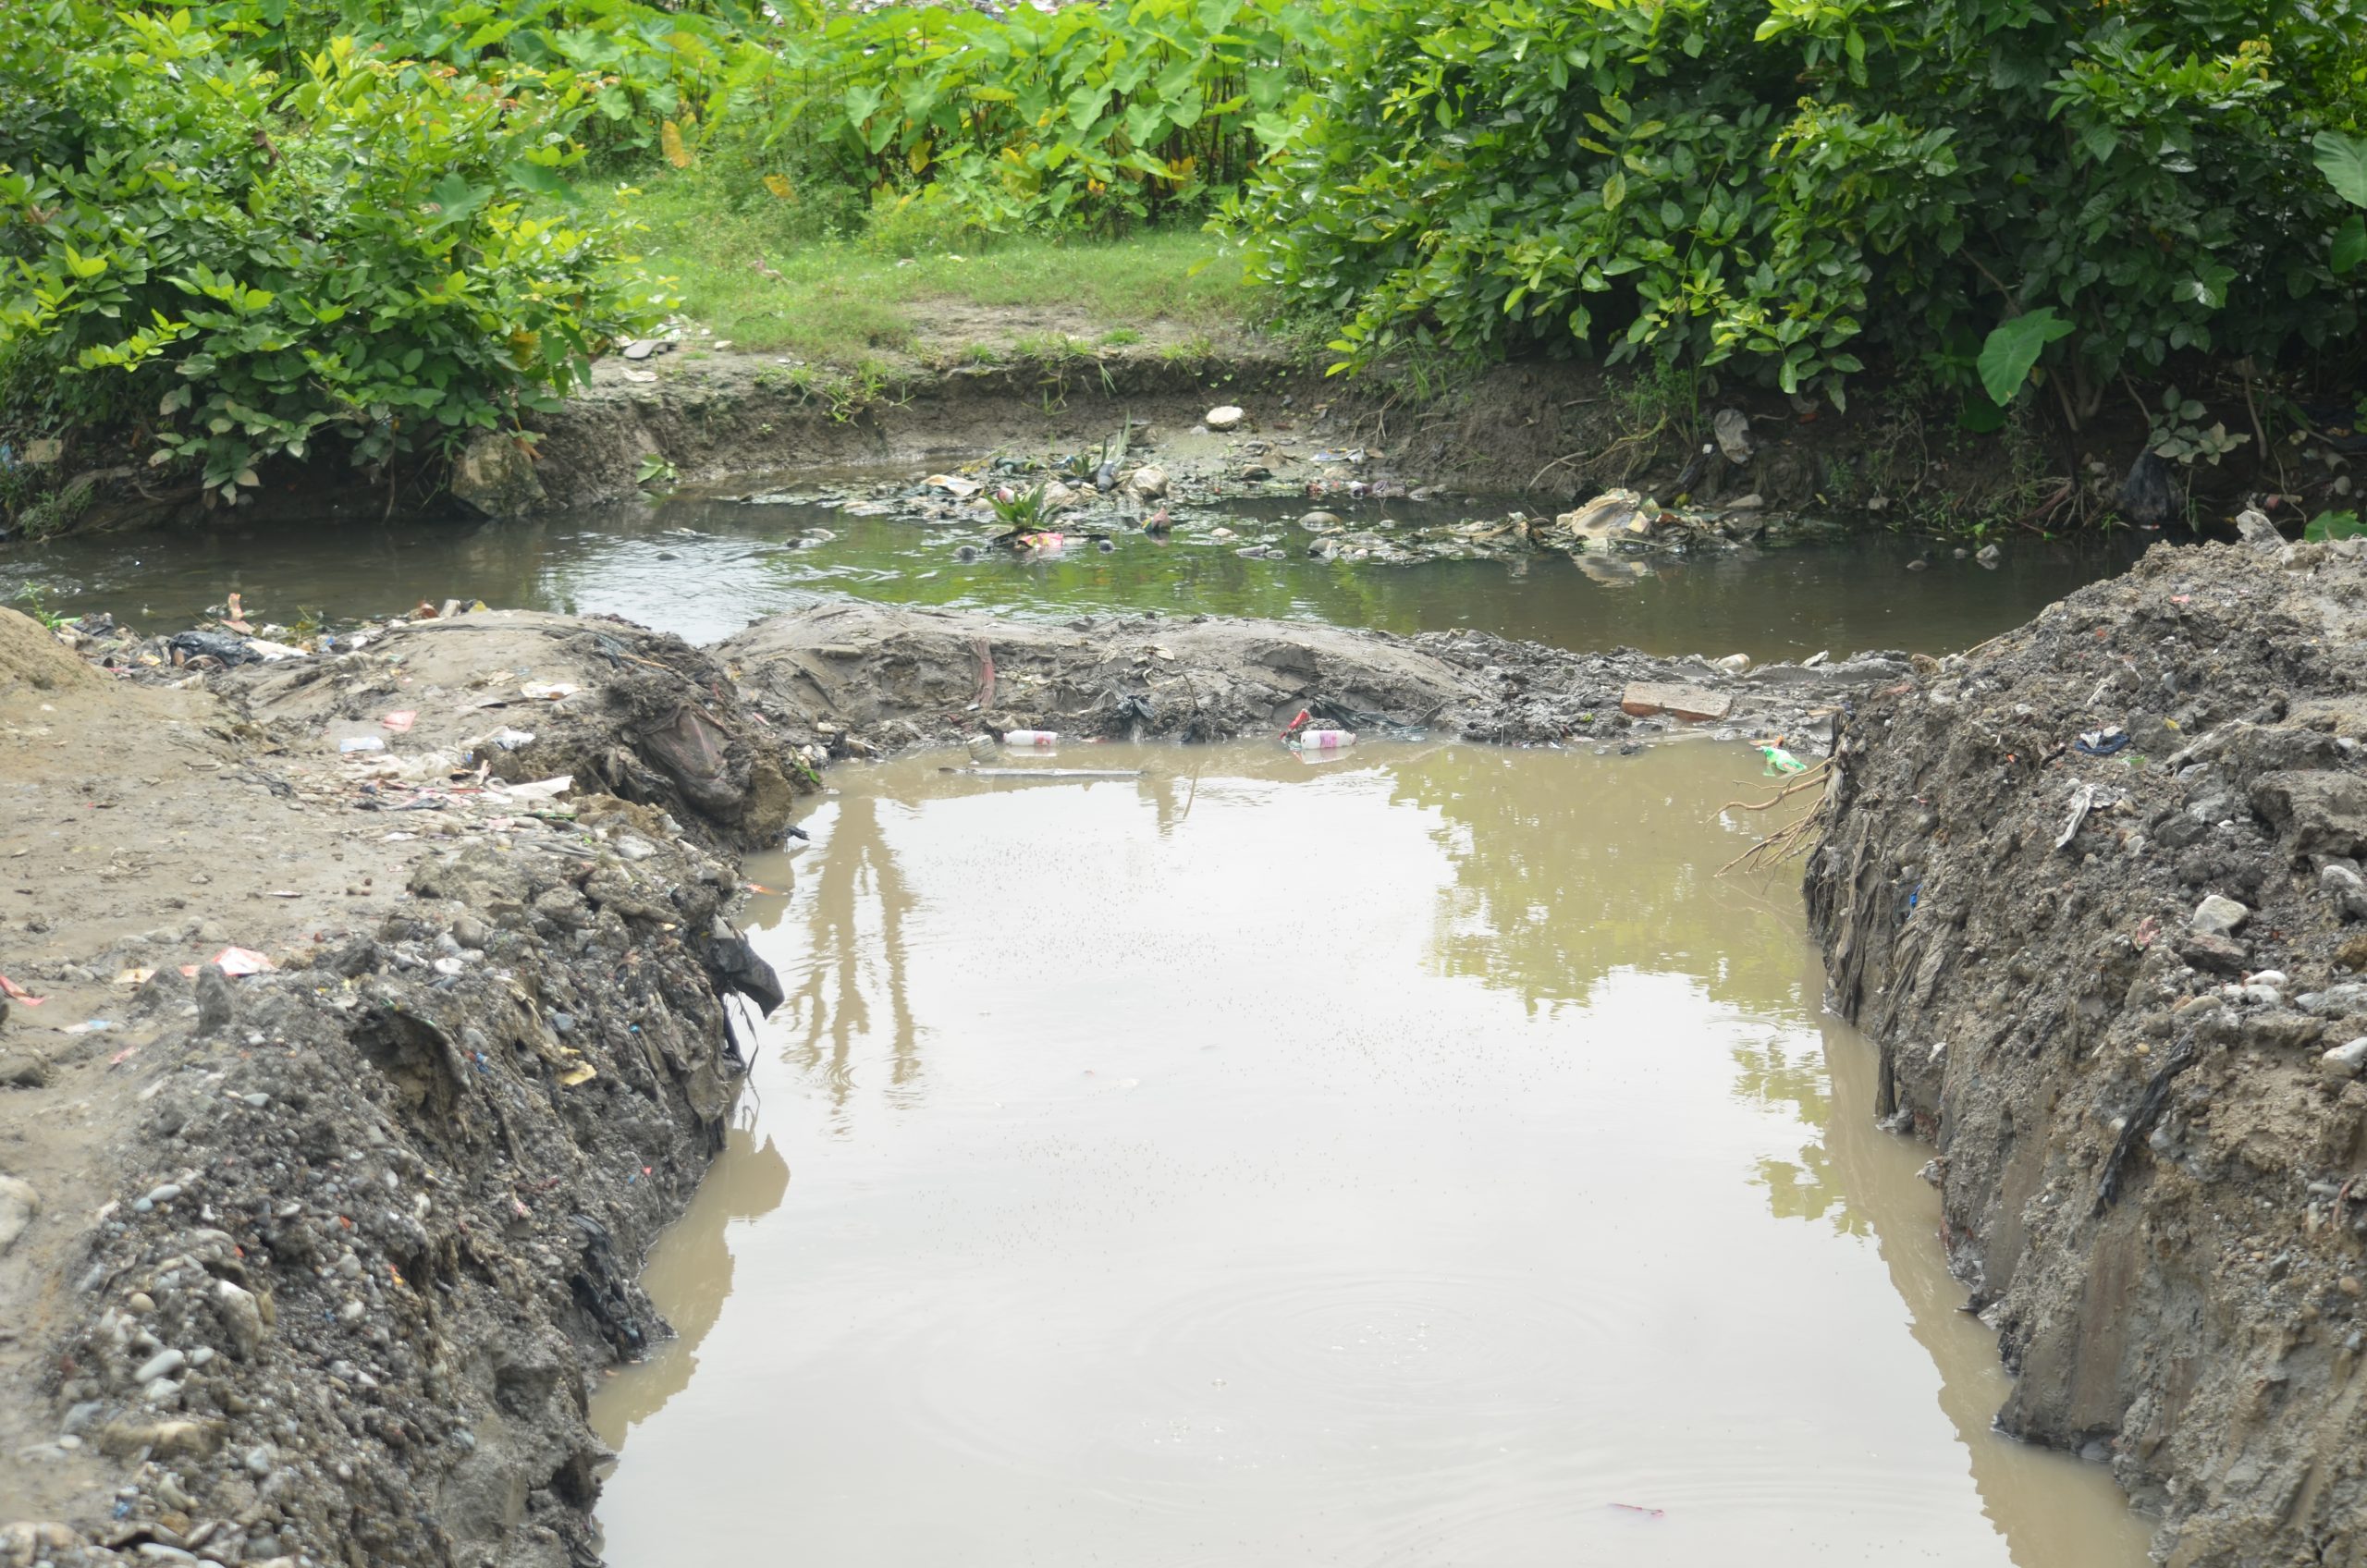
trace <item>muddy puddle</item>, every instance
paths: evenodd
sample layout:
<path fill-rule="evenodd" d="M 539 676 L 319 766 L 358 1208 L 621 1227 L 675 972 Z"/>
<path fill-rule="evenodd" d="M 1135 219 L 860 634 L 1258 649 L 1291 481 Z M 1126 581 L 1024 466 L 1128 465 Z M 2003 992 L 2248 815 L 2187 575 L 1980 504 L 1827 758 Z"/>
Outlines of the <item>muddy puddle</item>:
<path fill-rule="evenodd" d="M 223 526 L 208 533 L 73 538 L 0 552 L 0 602 L 34 592 L 44 607 L 70 615 L 108 610 L 145 631 L 181 630 L 239 591 L 250 610 L 281 624 L 390 615 L 422 600 L 480 599 L 493 606 L 617 614 L 704 644 L 819 594 L 1059 616 L 1122 609 L 1307 619 L 1402 632 L 1471 627 L 1584 652 L 1627 645 L 1660 654 L 1744 652 L 1760 659 L 1890 647 L 1934 653 L 1966 648 L 2133 558 L 2134 544 L 2010 539 L 1994 570 L 1940 547 L 1887 534 L 1696 559 L 1571 558 L 1556 554 L 1398 566 L 1307 559 L 1284 501 L 1242 506 L 1242 526 L 1294 548 L 1286 559 L 1243 558 L 1226 540 L 1119 534 L 1108 553 L 1080 538 L 1057 558 L 1024 558 L 991 547 L 964 561 L 958 551 L 986 536 L 981 529 L 859 517 L 822 507 L 686 499 L 513 522 Z M 1415 502 L 1325 503 L 1357 528 L 1427 516 Z M 1438 517 L 1502 515 L 1510 501 L 1430 508 Z"/>
<path fill-rule="evenodd" d="M 897 1564 L 1821 1564 L 1846 1562 L 2137 1568 L 2146 1539 L 2102 1467 L 2014 1445 L 1988 1429 L 2005 1388 L 1993 1343 L 1942 1267 L 1924 1148 L 1871 1126 L 1871 1048 L 1824 1014 L 1792 871 L 1741 885 L 1715 877 L 1757 821 L 1721 803 L 1760 792 L 1754 753 L 1704 742 L 1625 758 L 1456 747 L 1367 748 L 1318 768 L 1271 748 L 1064 752 L 1058 766 L 1144 766 L 1141 779 L 1000 782 L 939 772 L 940 757 L 834 772 L 803 854 L 754 861 L 755 935 L 792 997 L 769 1027 L 730 1146 L 648 1272 L 681 1338 L 607 1382 L 595 1418 L 622 1454 L 600 1508 L 614 1568 L 703 1562 Z"/>

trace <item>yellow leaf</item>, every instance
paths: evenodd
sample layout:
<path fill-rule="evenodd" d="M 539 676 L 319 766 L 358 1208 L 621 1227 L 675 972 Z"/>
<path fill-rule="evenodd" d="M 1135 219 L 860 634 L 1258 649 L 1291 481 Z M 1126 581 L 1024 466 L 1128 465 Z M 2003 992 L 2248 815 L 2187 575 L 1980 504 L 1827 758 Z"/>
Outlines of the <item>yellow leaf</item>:
<path fill-rule="evenodd" d="M 791 182 L 784 175 L 771 174 L 764 177 L 763 185 L 774 197 L 785 200 L 791 198 L 793 192 Z"/>
<path fill-rule="evenodd" d="M 929 163 L 932 152 L 932 142 L 925 138 L 914 146 L 908 155 L 908 163 L 914 174 L 918 175 L 925 171 Z"/>
<path fill-rule="evenodd" d="M 664 154 L 668 163 L 678 169 L 688 168 L 693 163 L 693 155 L 685 144 L 679 125 L 668 120 L 661 127 L 661 144 Z"/>
<path fill-rule="evenodd" d="M 538 356 L 539 334 L 530 330 L 521 329 L 512 333 L 509 340 L 515 361 L 521 366 L 533 365 Z"/>

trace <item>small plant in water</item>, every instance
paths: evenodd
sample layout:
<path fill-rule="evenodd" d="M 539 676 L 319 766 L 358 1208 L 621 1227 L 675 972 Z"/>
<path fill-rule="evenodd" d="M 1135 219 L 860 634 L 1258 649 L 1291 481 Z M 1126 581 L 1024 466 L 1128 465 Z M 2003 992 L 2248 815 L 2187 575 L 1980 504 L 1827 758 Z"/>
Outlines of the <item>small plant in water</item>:
<path fill-rule="evenodd" d="M 641 459 L 635 483 L 644 486 L 654 484 L 673 484 L 678 477 L 678 471 L 673 463 L 658 453 L 647 453 Z"/>
<path fill-rule="evenodd" d="M 1031 532 L 1042 526 L 1049 517 L 1045 506 L 1046 486 L 1039 484 L 1024 491 L 1013 491 L 1007 487 L 996 491 L 989 498 L 989 504 L 999 522 L 1004 525 L 1007 535 Z"/>

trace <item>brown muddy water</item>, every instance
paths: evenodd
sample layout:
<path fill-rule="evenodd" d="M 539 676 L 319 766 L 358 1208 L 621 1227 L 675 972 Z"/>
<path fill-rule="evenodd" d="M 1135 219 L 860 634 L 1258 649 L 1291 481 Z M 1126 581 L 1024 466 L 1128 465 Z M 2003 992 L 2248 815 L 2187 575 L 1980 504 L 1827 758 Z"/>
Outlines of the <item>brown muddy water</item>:
<path fill-rule="evenodd" d="M 1243 558 L 1216 540 L 1120 534 L 1107 555 L 1083 542 L 1058 559 L 1023 559 L 991 547 L 964 562 L 991 530 L 857 517 L 811 505 L 759 506 L 689 498 L 514 522 L 290 526 L 227 523 L 202 533 L 75 537 L 0 550 L 0 603 L 32 594 L 43 607 L 71 615 L 108 610 L 144 632 L 181 631 L 239 591 L 251 616 L 291 625 L 306 615 L 336 620 L 398 614 L 422 600 L 482 599 L 492 606 L 615 614 L 705 644 L 822 594 L 1054 617 L 1126 609 L 1304 619 L 1402 632 L 1470 627 L 1584 652 L 1627 646 L 1664 655 L 1745 653 L 1760 659 L 1892 647 L 1936 654 L 1968 647 L 2134 558 L 2138 536 L 2073 542 L 2012 537 L 1993 571 L 1942 547 L 1886 533 L 1696 560 L 1570 559 L 1555 555 L 1402 566 Z M 1353 523 L 1503 515 L 1509 500 L 1422 508 L 1408 501 L 1334 505 Z M 1249 508 L 1276 518 L 1301 507 L 1267 501 Z"/>
<path fill-rule="evenodd" d="M 1638 1565 L 1894 1563 L 2135 1568 L 2147 1537 L 2101 1467 L 2017 1445 L 1988 1429 L 2005 1388 L 1993 1344 L 1943 1268 L 1925 1148 L 1873 1127 L 1871 1047 L 1825 1013 L 1792 870 L 1739 882 L 1714 876 L 1762 823 L 1723 803 L 1762 793 L 1755 753 L 1705 741 L 1625 758 L 1448 746 L 1361 748 L 1320 767 L 1272 748 L 1067 750 L 1050 766 L 1144 767 L 1141 779 L 1002 783 L 938 771 L 942 756 L 835 772 L 804 854 L 754 861 L 754 934 L 793 998 L 770 1024 L 729 1151 L 649 1263 L 649 1283 L 681 1336 L 605 1385 L 594 1415 L 621 1455 L 600 1508 L 614 1568 L 713 1562 L 896 1565 Z"/>

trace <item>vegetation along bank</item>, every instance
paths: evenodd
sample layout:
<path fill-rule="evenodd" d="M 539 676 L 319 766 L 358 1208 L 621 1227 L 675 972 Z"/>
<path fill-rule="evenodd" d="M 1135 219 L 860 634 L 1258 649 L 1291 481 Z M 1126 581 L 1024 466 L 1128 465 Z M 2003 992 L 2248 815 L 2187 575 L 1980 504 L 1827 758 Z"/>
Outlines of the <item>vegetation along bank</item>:
<path fill-rule="evenodd" d="M 515 7 L 232 0 L 177 8 L 40 0 L 0 51 L 0 506 L 28 533 L 116 516 L 112 496 L 201 516 L 303 476 L 382 490 L 385 505 L 435 507 L 463 452 L 533 442 L 606 356 L 656 333 L 773 358 L 841 420 L 865 422 L 964 365 L 1093 360 L 1153 340 L 1176 363 L 1275 358 L 1399 410 L 1447 401 L 1485 426 L 1491 363 L 1570 361 L 1600 375 L 1568 397 L 1603 409 L 1528 478 L 1546 488 L 1639 481 L 1674 502 L 1721 408 L 1763 395 L 1801 421 L 1873 410 L 1816 491 L 1829 506 L 1950 526 L 2218 520 L 2257 490 L 2287 533 L 2348 529 L 2367 193 L 2361 19 L 2349 4 L 2266 13 L 2238 4 L 2061 12 L 2002 6 L 1836 6 L 1712 0 L 1465 8 L 1392 1 L 1148 0 L 1044 11 L 549 0 Z"/>

